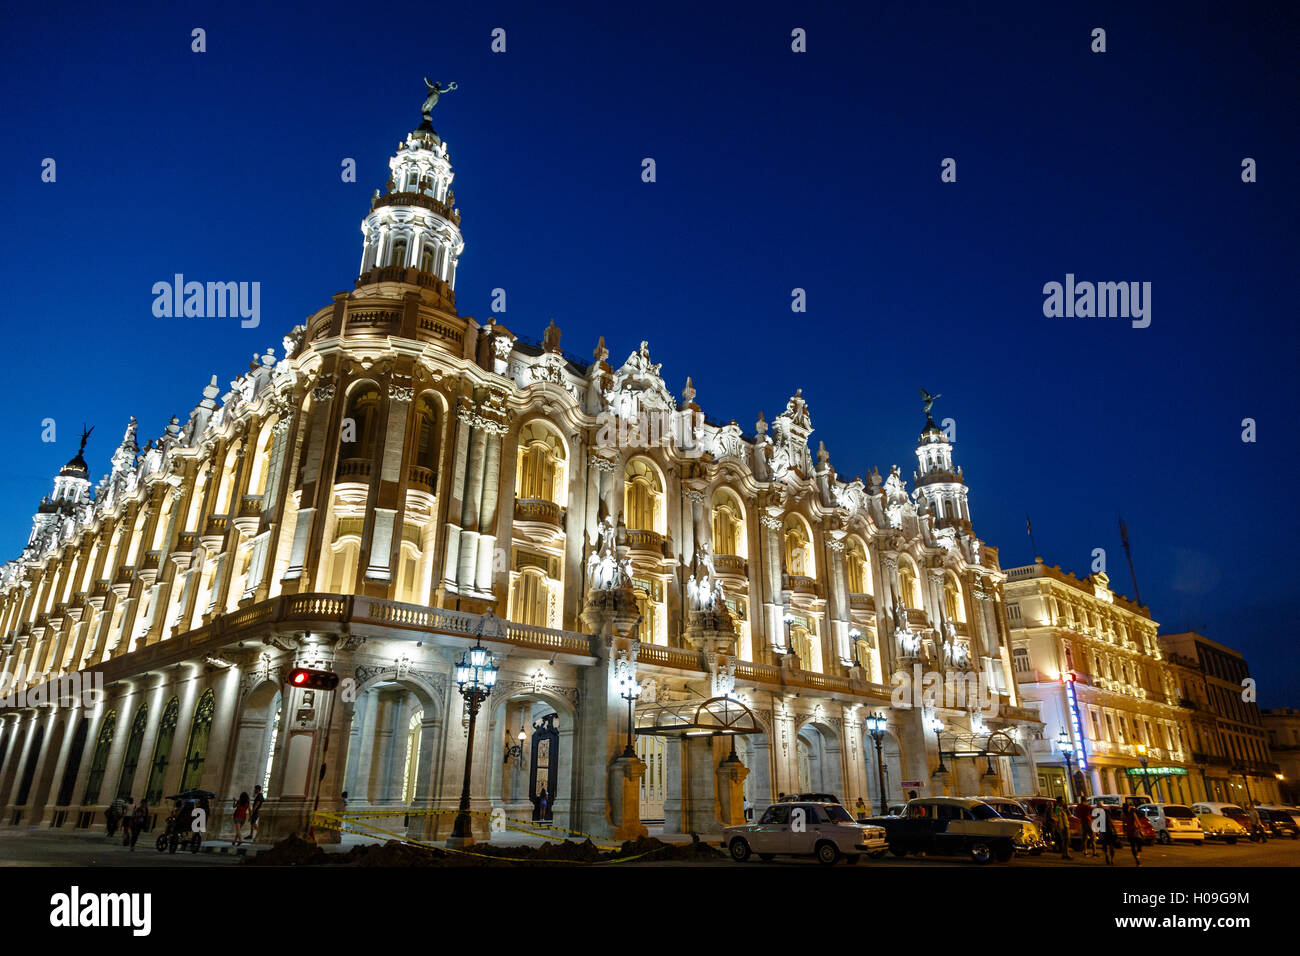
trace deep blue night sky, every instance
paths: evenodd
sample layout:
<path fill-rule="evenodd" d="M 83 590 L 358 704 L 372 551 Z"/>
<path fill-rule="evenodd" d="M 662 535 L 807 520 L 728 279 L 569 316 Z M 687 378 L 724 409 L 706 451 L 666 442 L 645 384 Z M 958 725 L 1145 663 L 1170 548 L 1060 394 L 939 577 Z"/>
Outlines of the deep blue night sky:
<path fill-rule="evenodd" d="M 1297 520 L 1295 432 L 1297 194 L 1297 10 L 1246 4 L 962 4 L 918 10 L 910 3 L 828 6 L 623 4 L 568 13 L 511 5 L 367 3 L 268 11 L 261 5 L 163 3 L 145 12 L 73 2 L 11 14 L 0 39 L 5 115 L 2 273 L 9 376 L 1 419 L 0 530 L 3 558 L 18 554 L 53 472 L 74 453 L 82 420 L 98 426 L 86 453 L 97 479 L 133 413 L 143 441 L 192 408 L 212 372 L 224 389 L 252 357 L 353 283 L 360 258 L 360 222 L 398 141 L 419 122 L 425 77 L 460 83 L 437 107 L 433 122 L 450 147 L 467 245 L 456 281 L 460 311 L 487 320 L 492 288 L 507 290 L 506 326 L 534 339 L 554 316 L 567 351 L 587 356 L 602 333 L 617 365 L 645 338 L 674 392 L 692 375 L 706 414 L 751 428 L 761 409 L 770 421 L 798 386 L 842 477 L 899 464 L 910 479 L 922 416 L 917 386 L 942 393 L 935 414 L 956 420 L 956 454 L 969 482 L 976 532 L 1000 549 L 1004 568 L 1032 562 L 1026 512 L 1046 562 L 1087 574 L 1093 548 L 1106 548 L 1113 585 L 1132 594 L 1115 522 L 1127 518 L 1143 596 L 1165 632 L 1194 628 L 1248 654 L 1265 706 L 1300 706 L 1294 615 Z M 190 279 L 260 281 L 262 326 L 243 330 L 236 319 L 155 319 L 151 285 L 180 271 Z M 1044 317 L 1042 286 L 1070 272 L 1083 280 L 1152 282 L 1152 322 Z M 1106 28 L 1108 53 L 1090 53 L 1090 31 Z M 189 52 L 194 26 L 206 28 L 208 53 Z M 489 52 L 492 28 L 507 29 L 507 53 Z M 1258 160 L 1258 183 L 1241 182 L 1242 157 Z M 807 29 L 808 53 L 790 52 L 792 28 Z M 940 183 L 942 158 L 957 159 L 958 182 Z M 808 312 L 791 313 L 792 288 L 807 289 Z M 343 158 L 357 159 L 358 182 L 340 182 Z M 40 182 L 43 158 L 57 160 L 57 183 Z M 642 158 L 656 159 L 658 182 L 641 182 Z M 40 442 L 45 417 L 59 426 L 55 445 Z M 1245 417 L 1257 420 L 1258 442 L 1241 440 Z"/>

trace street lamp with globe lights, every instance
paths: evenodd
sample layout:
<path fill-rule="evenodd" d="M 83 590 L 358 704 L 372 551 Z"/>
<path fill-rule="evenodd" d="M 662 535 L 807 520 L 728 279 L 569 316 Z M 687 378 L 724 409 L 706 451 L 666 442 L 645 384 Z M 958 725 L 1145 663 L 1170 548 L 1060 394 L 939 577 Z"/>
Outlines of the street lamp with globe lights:
<path fill-rule="evenodd" d="M 489 652 L 476 640 L 476 645 L 466 651 L 455 668 L 455 680 L 469 711 L 468 737 L 461 797 L 450 840 L 457 845 L 467 845 L 473 842 L 469 809 L 472 763 L 476 717 L 483 702 L 490 694 L 497 680 L 498 671 Z"/>
<path fill-rule="evenodd" d="M 887 730 L 887 718 L 878 712 L 865 718 L 865 728 L 874 743 L 878 773 L 880 800 L 879 814 L 884 815 L 887 811 L 884 775 L 884 768 L 882 755 L 883 739 Z"/>
<path fill-rule="evenodd" d="M 1147 771 L 1149 760 L 1146 744 L 1138 743 L 1135 748 L 1143 771 L 1144 784 L 1148 795 L 1149 801 L 1154 802 L 1154 798 L 1151 787 L 1150 776 Z"/>
<path fill-rule="evenodd" d="M 1060 750 L 1066 766 L 1065 785 L 1065 795 L 1067 804 L 1073 802 L 1071 786 L 1073 767 L 1072 758 L 1073 744 L 1067 732 L 1063 729 L 1056 739 L 1056 743 Z"/>
<path fill-rule="evenodd" d="M 934 774 L 936 776 L 949 773 L 943 762 L 943 756 L 941 742 L 941 734 L 945 727 L 944 723 L 936 716 L 932 715 L 926 719 L 926 725 L 929 730 L 935 734 L 939 762 Z"/>
<path fill-rule="evenodd" d="M 636 757 L 633 732 L 634 718 L 634 702 L 640 697 L 641 689 L 635 678 L 627 674 L 620 678 L 619 682 L 623 689 L 620 694 L 621 698 L 627 701 L 628 711 L 628 719 L 627 742 L 623 753 L 623 757 Z"/>

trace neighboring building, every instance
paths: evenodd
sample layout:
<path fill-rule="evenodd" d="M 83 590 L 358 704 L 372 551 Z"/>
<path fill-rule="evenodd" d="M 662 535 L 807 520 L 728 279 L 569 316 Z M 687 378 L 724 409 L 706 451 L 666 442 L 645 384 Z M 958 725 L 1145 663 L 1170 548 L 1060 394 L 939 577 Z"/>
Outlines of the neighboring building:
<path fill-rule="evenodd" d="M 1184 670 L 1199 671 L 1204 682 L 1207 710 L 1214 718 L 1215 734 L 1210 748 L 1193 752 L 1190 757 L 1203 777 L 1211 800 L 1245 804 L 1252 800 L 1271 802 L 1279 800 L 1277 773 L 1279 769 L 1272 759 L 1259 707 L 1247 689 L 1252 686 L 1248 665 L 1240 653 L 1193 631 L 1160 636 L 1160 646 L 1171 657 L 1176 655 Z"/>
<path fill-rule="evenodd" d="M 158 800 L 191 786 L 216 791 L 217 828 L 232 795 L 265 784 L 264 836 L 305 826 L 325 745 L 332 758 L 320 789 L 321 809 L 388 809 L 416 835 L 445 836 L 460 792 L 470 719 L 454 681 L 456 661 L 479 638 L 501 665 L 498 681 L 476 722 L 471 801 L 480 823 L 492 807 L 525 818 L 545 785 L 557 824 L 600 836 L 633 836 L 643 820 L 663 820 L 667 832 L 711 832 L 738 819 L 743 795 L 760 810 L 781 791 L 819 790 L 877 804 L 882 770 L 890 800 L 912 786 L 967 792 L 1032 790 L 1031 715 L 1017 708 L 997 551 L 974 537 L 965 483 L 945 435 L 926 414 L 912 494 L 898 471 L 843 481 L 823 444 L 813 456 L 809 408 L 798 391 L 770 424 L 760 415 L 754 433 L 704 420 L 689 381 L 680 402 L 670 394 L 645 342 L 616 368 L 602 338 L 588 363 L 562 351 L 554 323 L 538 344 L 456 312 L 454 280 L 463 245 L 447 147 L 427 120 L 398 146 L 387 191 L 370 202 L 358 280 L 285 337 L 283 357 L 269 350 L 222 395 L 215 376 L 185 424 L 175 420 L 141 451 L 133 419 L 93 497 L 81 453 L 60 472 L 21 558 L 0 569 L 0 674 L 11 688 L 36 691 L 61 672 L 101 671 L 108 699 L 95 707 L 0 707 L 0 820 L 9 825 L 95 825 L 118 793 Z M 979 718 L 950 698 L 926 708 L 890 707 L 897 672 L 977 679 L 993 691 L 996 711 Z M 338 692 L 310 691 L 285 683 L 292 666 L 331 668 L 346 680 Z M 623 756 L 629 688 L 638 687 L 636 757 Z M 881 768 L 863 721 L 876 712 L 888 716 Z M 931 780 L 941 753 L 952 775 Z"/>
<path fill-rule="evenodd" d="M 1034 744 L 1041 793 L 1064 796 L 1067 764 L 1076 774 L 1070 795 L 1148 793 L 1160 800 L 1187 801 L 1198 795 L 1189 779 L 1193 764 L 1185 730 L 1186 709 L 1181 707 L 1157 640 L 1157 625 L 1146 608 L 1111 590 L 1105 572 L 1082 579 L 1039 561 L 1030 566 L 1007 569 L 1004 595 L 1011 628 L 1013 669 L 1026 707 L 1036 708 L 1045 727 Z M 1068 764 L 1059 741 L 1063 732 L 1068 740 Z"/>
<path fill-rule="evenodd" d="M 1280 775 L 1279 788 L 1282 801 L 1289 805 L 1300 803 L 1300 710 L 1292 708 L 1271 708 L 1261 710 L 1261 715 L 1268 737 L 1269 747 L 1273 760 L 1277 763 Z"/>

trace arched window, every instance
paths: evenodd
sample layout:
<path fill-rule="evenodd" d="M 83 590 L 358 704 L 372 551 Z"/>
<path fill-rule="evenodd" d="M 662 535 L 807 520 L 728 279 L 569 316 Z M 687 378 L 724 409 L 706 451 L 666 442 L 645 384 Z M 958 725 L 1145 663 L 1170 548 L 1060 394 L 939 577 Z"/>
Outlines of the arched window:
<path fill-rule="evenodd" d="M 413 712 L 408 723 L 405 762 L 403 776 L 403 793 L 402 802 L 409 805 L 414 798 L 419 762 L 423 712 L 418 710 Z"/>
<path fill-rule="evenodd" d="M 964 603 L 960 585 L 955 576 L 950 573 L 944 577 L 944 590 L 945 612 L 947 618 L 955 622 L 962 622 L 966 620 Z"/>
<path fill-rule="evenodd" d="M 509 616 L 511 620 L 517 623 L 540 626 L 548 626 L 548 596 L 547 580 L 541 572 L 535 569 L 526 569 L 517 574 L 512 587 Z"/>
<path fill-rule="evenodd" d="M 128 737 L 116 797 L 123 800 L 132 795 L 132 786 L 139 760 L 147 724 L 148 708 L 144 703 L 137 707 Z"/>
<path fill-rule="evenodd" d="M 270 780 L 278 744 L 282 705 L 282 693 L 277 691 L 271 705 L 273 715 L 267 747 L 265 771 L 263 776 L 262 785 L 264 794 L 268 794 L 270 790 Z"/>
<path fill-rule="evenodd" d="M 662 489 L 656 470 L 645 461 L 635 460 L 628 463 L 625 473 L 625 523 L 628 529 L 653 531 L 662 533 L 661 524 L 663 520 L 661 503 Z"/>
<path fill-rule="evenodd" d="M 98 802 L 101 788 L 115 731 L 117 715 L 115 710 L 110 710 L 104 717 L 97 740 L 89 771 L 86 787 L 83 797 L 82 805 L 92 805 Z"/>
<path fill-rule="evenodd" d="M 871 594 L 871 581 L 870 568 L 863 547 L 856 539 L 850 538 L 845 551 L 845 558 L 849 592 L 853 594 Z"/>
<path fill-rule="evenodd" d="M 898 572 L 900 592 L 904 605 L 910 608 L 920 608 L 916 582 L 916 573 L 911 563 L 905 559 L 900 559 L 898 565 Z"/>
<path fill-rule="evenodd" d="M 745 557 L 747 553 L 744 515 L 741 504 L 735 495 L 728 490 L 722 489 L 715 494 L 712 515 L 713 541 L 713 553 Z"/>
<path fill-rule="evenodd" d="M 791 644 L 798 659 L 800 668 L 805 671 L 818 673 L 822 672 L 822 666 L 819 639 L 801 624 L 791 624 Z"/>
<path fill-rule="evenodd" d="M 430 275 L 434 273 L 435 252 L 433 244 L 427 243 L 423 246 L 420 259 L 419 272 Z"/>
<path fill-rule="evenodd" d="M 378 388 L 372 383 L 367 382 L 356 386 L 349 398 L 341 433 L 341 446 L 339 458 L 339 472 L 341 476 L 368 477 L 374 456 L 379 426 L 380 396 Z"/>
<path fill-rule="evenodd" d="M 187 747 L 184 770 L 180 786 L 182 791 L 199 787 L 201 780 L 215 708 L 215 700 L 213 691 L 209 689 L 201 696 L 193 718 Z"/>
<path fill-rule="evenodd" d="M 173 696 L 166 705 L 157 733 L 146 790 L 145 799 L 150 804 L 157 804 L 161 799 L 179 715 L 179 702 L 177 697 Z"/>
<path fill-rule="evenodd" d="M 815 577 L 815 569 L 810 542 L 810 536 L 806 527 L 800 519 L 792 515 L 787 517 L 783 533 L 784 539 L 786 574 L 797 576 Z"/>
<path fill-rule="evenodd" d="M 405 266 L 406 264 L 408 243 L 406 237 L 401 237 L 394 240 L 391 249 L 391 253 L 389 259 L 389 266 Z"/>
<path fill-rule="evenodd" d="M 521 429 L 519 440 L 519 453 L 516 480 L 516 497 L 522 499 L 537 499 L 564 504 L 565 452 L 563 444 L 555 433 L 540 422 L 533 422 Z"/>
<path fill-rule="evenodd" d="M 86 738 L 92 721 L 90 717 L 84 717 L 79 720 L 68 754 L 61 783 L 57 796 L 56 806 L 68 807 L 71 803 L 73 789 L 85 748 Z"/>

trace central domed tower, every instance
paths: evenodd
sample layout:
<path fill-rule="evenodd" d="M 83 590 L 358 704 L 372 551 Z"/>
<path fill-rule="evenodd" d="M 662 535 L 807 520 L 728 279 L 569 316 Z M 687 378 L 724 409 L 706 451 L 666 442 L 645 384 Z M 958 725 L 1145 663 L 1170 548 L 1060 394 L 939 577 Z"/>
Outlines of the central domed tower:
<path fill-rule="evenodd" d="M 450 189 L 454 175 L 446 146 L 427 118 L 398 145 L 398 151 L 389 161 L 391 173 L 383 195 L 377 189 L 371 202 L 371 210 L 361 225 L 364 244 L 357 287 L 382 282 L 409 282 L 437 292 L 446 311 L 455 311 L 454 285 L 458 259 L 465 246 L 460 230 L 460 214 L 454 207 L 454 192 Z"/>

